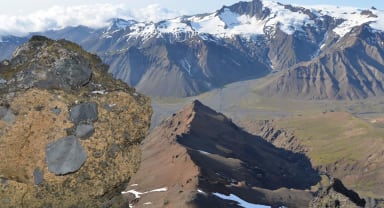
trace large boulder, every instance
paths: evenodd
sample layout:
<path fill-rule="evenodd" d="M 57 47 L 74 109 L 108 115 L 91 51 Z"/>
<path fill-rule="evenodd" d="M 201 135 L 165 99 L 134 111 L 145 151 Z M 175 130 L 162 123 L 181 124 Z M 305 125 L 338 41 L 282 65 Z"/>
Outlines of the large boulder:
<path fill-rule="evenodd" d="M 148 98 L 141 95 L 121 81 L 114 80 L 108 73 L 106 67 L 97 56 L 87 53 L 78 46 L 65 40 L 56 41 L 37 36 L 18 49 L 11 60 L 0 62 L 0 79 L 4 80 L 0 89 L 0 176 L 2 187 L 0 191 L 0 207 L 128 207 L 127 201 L 120 193 L 138 168 L 140 159 L 140 143 L 147 133 L 152 112 Z"/>

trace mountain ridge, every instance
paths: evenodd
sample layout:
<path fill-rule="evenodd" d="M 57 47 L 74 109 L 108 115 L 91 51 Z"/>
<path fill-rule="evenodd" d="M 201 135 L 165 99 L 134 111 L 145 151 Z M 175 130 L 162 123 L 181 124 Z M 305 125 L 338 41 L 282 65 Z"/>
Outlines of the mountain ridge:
<path fill-rule="evenodd" d="M 123 193 L 129 200 L 132 206 L 141 207 L 150 204 L 155 207 L 171 206 L 176 207 L 236 207 L 245 205 L 240 203 L 245 203 L 255 206 L 267 205 L 274 207 L 308 207 L 310 203 L 315 207 L 327 203 L 337 203 L 337 200 L 343 200 L 342 205 L 346 204 L 350 207 L 360 207 L 364 201 L 354 192 L 346 189 L 339 180 L 335 179 L 337 185 L 322 183 L 320 190 L 325 190 L 316 198 L 318 192 L 314 186 L 320 181 L 320 177 L 307 158 L 300 153 L 295 153 L 275 147 L 260 137 L 249 134 L 234 124 L 231 119 L 195 100 L 157 126 L 144 141 L 142 145 L 142 156 L 140 169 L 132 179 Z M 334 186 L 343 187 L 338 189 Z M 332 192 L 333 188 L 338 190 Z"/>
<path fill-rule="evenodd" d="M 311 198 L 310 194 L 303 190 L 318 181 L 318 177 L 306 159 L 298 155 L 274 148 L 271 144 L 244 132 L 224 115 L 215 111 L 196 100 L 185 106 L 182 110 L 164 121 L 156 128 L 150 134 L 144 141 L 142 147 L 143 152 L 140 169 L 129 183 L 125 192 L 130 199 L 133 206 L 142 206 L 146 202 L 152 202 L 152 206 L 159 207 L 166 205 L 180 207 L 204 207 L 209 206 L 234 207 L 232 203 L 214 195 L 213 193 L 223 193 L 228 195 L 232 193 L 251 203 L 260 204 L 282 205 L 286 204 L 291 205 L 296 203 L 308 205 Z M 153 193 L 146 190 L 153 190 L 163 187 L 165 191 Z M 272 163 L 263 162 L 264 156 L 276 162 Z M 144 193 L 139 198 L 133 195 L 136 192 Z M 287 178 L 280 178 L 281 170 L 285 173 Z M 269 196 L 264 198 L 255 197 L 264 194 Z M 294 202 L 288 201 L 288 196 L 292 197 Z M 280 196 L 285 199 L 276 200 Z"/>

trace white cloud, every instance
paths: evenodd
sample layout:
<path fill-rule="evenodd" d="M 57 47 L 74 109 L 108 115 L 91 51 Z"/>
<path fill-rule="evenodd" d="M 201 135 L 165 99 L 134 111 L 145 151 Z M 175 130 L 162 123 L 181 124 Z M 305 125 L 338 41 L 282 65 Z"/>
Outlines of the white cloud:
<path fill-rule="evenodd" d="M 21 36 L 28 34 L 30 32 L 37 32 L 41 31 L 61 29 L 68 26 L 75 26 L 82 25 L 94 28 L 99 28 L 107 25 L 109 20 L 113 18 L 134 19 L 138 21 L 151 21 L 156 22 L 165 19 L 167 19 L 182 15 L 182 12 L 178 11 L 173 11 L 163 8 L 156 4 L 145 7 L 147 8 L 133 9 L 123 4 L 95 4 L 93 5 L 87 5 L 67 7 L 61 6 L 56 6 L 46 10 L 41 10 L 30 14 L 13 16 L 11 15 L 0 15 L 0 36 L 12 35 Z"/>
<path fill-rule="evenodd" d="M 163 8 L 159 5 L 157 4 L 153 4 L 146 7 L 147 8 L 142 8 L 138 10 L 133 10 L 132 15 L 137 18 L 135 19 L 150 21 L 155 22 L 166 19 L 174 18 L 174 17 L 182 15 L 182 12 L 178 12 L 166 9 L 167 8 Z"/>

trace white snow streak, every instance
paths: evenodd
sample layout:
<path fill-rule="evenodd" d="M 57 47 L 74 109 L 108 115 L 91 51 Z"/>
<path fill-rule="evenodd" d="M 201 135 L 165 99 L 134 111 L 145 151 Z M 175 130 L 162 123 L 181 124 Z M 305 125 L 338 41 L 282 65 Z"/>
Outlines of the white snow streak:
<path fill-rule="evenodd" d="M 164 192 L 168 190 L 167 187 L 163 187 L 163 188 L 156 189 L 149 191 L 143 192 L 139 192 L 135 190 L 124 191 L 120 193 L 123 194 L 127 194 L 131 193 L 131 194 L 135 195 L 135 198 L 140 198 L 141 196 L 142 195 L 155 192 Z"/>
<path fill-rule="evenodd" d="M 205 195 L 207 194 L 203 191 L 199 189 L 197 189 L 197 192 L 201 194 Z"/>
<path fill-rule="evenodd" d="M 148 192 L 144 192 L 146 193 L 157 192 L 163 192 L 167 191 L 167 187 L 165 187 L 163 188 L 155 189 Z"/>
<path fill-rule="evenodd" d="M 144 194 L 144 193 L 133 190 L 131 190 L 124 192 L 124 191 L 120 193 L 125 194 L 131 193 L 131 194 L 135 195 L 135 198 L 140 198 L 140 195 Z"/>
<path fill-rule="evenodd" d="M 219 193 L 214 193 L 212 194 L 222 199 L 235 201 L 237 202 L 239 206 L 241 206 L 245 208 L 271 208 L 270 206 L 254 204 L 247 202 L 243 200 L 237 196 L 233 194 L 230 194 L 229 196 Z"/>
<path fill-rule="evenodd" d="M 197 150 L 199 153 L 207 155 L 210 155 L 211 153 L 201 150 Z"/>

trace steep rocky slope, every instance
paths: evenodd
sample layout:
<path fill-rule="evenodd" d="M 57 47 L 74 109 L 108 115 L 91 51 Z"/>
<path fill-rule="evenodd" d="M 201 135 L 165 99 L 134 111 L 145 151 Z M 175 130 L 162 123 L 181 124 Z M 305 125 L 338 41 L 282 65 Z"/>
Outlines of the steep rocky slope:
<path fill-rule="evenodd" d="M 154 207 L 238 207 L 235 202 L 223 199 L 225 196 L 238 197 L 249 203 L 278 206 L 285 205 L 289 207 L 306 207 L 312 198 L 312 194 L 307 190 L 321 179 L 312 168 L 307 158 L 302 155 L 283 150 L 275 147 L 259 137 L 251 135 L 237 127 L 232 121 L 222 114 L 218 113 L 196 101 L 194 101 L 178 113 L 161 123 L 144 141 L 142 148 L 143 153 L 141 166 L 137 174 L 133 177 L 124 193 L 135 207 L 144 207 L 147 203 Z"/>
<path fill-rule="evenodd" d="M 140 159 L 140 142 L 146 136 L 152 112 L 149 99 L 137 93 L 123 82 L 114 80 L 108 72 L 108 68 L 97 56 L 87 53 L 76 44 L 63 40 L 54 41 L 40 36 L 35 36 L 15 51 L 12 59 L 0 63 L 0 157 L 2 161 L 0 165 L 0 175 L 2 187 L 0 191 L 1 207 L 127 207 L 127 202 L 119 193 L 138 167 Z"/>
<path fill-rule="evenodd" d="M 221 87 L 228 83 L 249 78 L 254 78 L 263 76 L 268 73 L 268 67 L 259 60 L 252 59 L 250 55 L 232 45 L 223 45 L 212 42 L 203 41 L 200 37 L 194 37 L 184 41 L 169 42 L 160 38 L 153 38 L 144 42 L 138 42 L 122 52 L 102 55 L 102 57 L 107 63 L 111 63 L 111 72 L 115 76 L 136 87 L 139 91 L 152 96 L 189 96 L 215 88 Z"/>
<path fill-rule="evenodd" d="M 261 90 L 263 94 L 269 95 L 292 96 L 310 99 L 358 99 L 376 96 L 380 96 L 384 94 L 384 34 L 374 30 L 367 25 L 363 25 L 354 28 L 333 46 L 316 58 L 308 62 L 300 63 L 294 66 L 280 75 L 269 84 Z"/>

